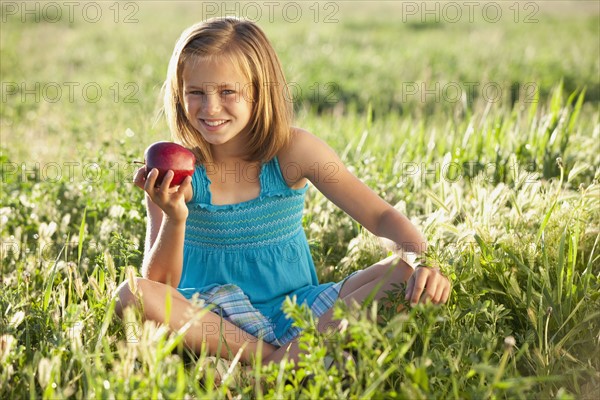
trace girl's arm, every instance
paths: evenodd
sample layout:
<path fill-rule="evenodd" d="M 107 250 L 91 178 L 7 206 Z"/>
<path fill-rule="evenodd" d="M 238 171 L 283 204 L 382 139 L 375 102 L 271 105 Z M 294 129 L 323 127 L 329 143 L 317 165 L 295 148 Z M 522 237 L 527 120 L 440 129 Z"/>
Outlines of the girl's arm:
<path fill-rule="evenodd" d="M 167 174 L 160 187 L 155 187 L 157 172 L 152 170 L 146 179 L 146 169 L 144 165 L 137 172 L 134 179 L 135 184 L 146 191 L 146 203 L 148 219 L 146 232 L 145 251 L 142 269 L 142 274 L 145 278 L 177 287 L 180 280 L 183 261 L 183 244 L 185 232 L 185 222 L 187 218 L 188 212 L 185 202 L 191 198 L 191 178 L 187 178 L 179 187 L 169 188 L 169 184 L 172 179 L 172 174 Z"/>
<path fill-rule="evenodd" d="M 374 235 L 391 240 L 397 244 L 402 250 L 419 254 L 425 251 L 427 245 L 424 237 L 409 219 L 381 198 L 360 180 L 349 172 L 337 155 L 326 143 L 308 132 L 300 129 L 294 129 L 292 144 L 281 158 L 284 164 L 294 163 L 295 167 L 300 166 L 304 178 L 310 180 L 319 191 Z M 285 175 L 286 165 L 282 165 L 282 169 Z M 296 167 L 289 170 L 297 171 Z M 288 181 L 288 184 L 295 184 Z"/>
<path fill-rule="evenodd" d="M 294 128 L 291 146 L 280 156 L 284 177 L 290 187 L 297 187 L 309 180 L 329 199 L 372 233 L 395 242 L 401 251 L 420 254 L 426 250 L 426 240 L 416 227 L 403 215 L 382 199 L 357 178 L 349 172 L 334 151 L 322 141 L 306 131 Z M 450 285 L 448 279 L 442 276 L 437 269 L 417 267 L 407 282 L 404 298 L 412 304 L 434 298 L 438 303 L 447 301 Z M 300 166 L 303 178 L 297 179 L 284 176 L 290 165 L 295 173 Z"/>
<path fill-rule="evenodd" d="M 163 212 L 151 199 L 148 193 L 145 193 L 145 199 L 147 214 L 147 221 L 144 257 L 142 267 L 142 276 L 149 279 L 148 263 L 150 250 L 155 242 L 162 224 L 163 216 Z"/>

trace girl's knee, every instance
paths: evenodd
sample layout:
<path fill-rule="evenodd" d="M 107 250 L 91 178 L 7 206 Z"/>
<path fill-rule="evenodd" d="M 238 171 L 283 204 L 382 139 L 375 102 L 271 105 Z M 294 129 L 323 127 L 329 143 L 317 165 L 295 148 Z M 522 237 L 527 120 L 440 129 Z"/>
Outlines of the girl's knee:
<path fill-rule="evenodd" d="M 116 290 L 117 301 L 116 308 L 117 314 L 122 317 L 122 313 L 124 309 L 131 306 L 136 307 L 144 306 L 142 310 L 147 318 L 152 318 L 157 312 L 160 314 L 165 305 L 166 300 L 166 296 L 172 296 L 173 299 L 186 300 L 176 289 L 168 285 L 144 278 L 138 277 L 131 281 L 127 280 L 120 285 Z"/>
<path fill-rule="evenodd" d="M 128 307 L 132 306 L 136 307 L 139 306 L 138 297 L 141 292 L 146 285 L 148 280 L 144 278 L 136 278 L 132 283 L 128 280 L 123 282 L 119 285 L 115 291 L 116 298 L 116 303 L 115 310 L 119 317 L 123 317 L 123 310 Z"/>

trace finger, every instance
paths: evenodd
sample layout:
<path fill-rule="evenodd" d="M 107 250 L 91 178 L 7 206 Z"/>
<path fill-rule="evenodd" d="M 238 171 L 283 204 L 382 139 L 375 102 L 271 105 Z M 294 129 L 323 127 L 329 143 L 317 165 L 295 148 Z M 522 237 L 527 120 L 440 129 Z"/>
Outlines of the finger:
<path fill-rule="evenodd" d="M 440 297 L 439 304 L 442 304 L 448 301 L 448 297 L 450 297 L 450 292 L 451 288 L 450 284 L 450 280 L 443 275 L 439 275 L 441 276 L 440 287 L 439 291 L 441 292 Z"/>
<path fill-rule="evenodd" d="M 152 194 L 153 189 L 155 186 L 156 181 L 158 176 L 158 170 L 154 168 L 154 169 L 150 170 L 150 171 L 147 176 L 145 181 L 144 190 L 150 194 Z"/>
<path fill-rule="evenodd" d="M 168 193 L 169 191 L 170 185 L 172 180 L 174 176 L 174 172 L 172 170 L 168 170 L 163 179 L 160 185 L 160 190 Z"/>
<path fill-rule="evenodd" d="M 143 167 L 136 169 L 133 175 L 133 182 L 145 180 L 145 176 L 142 170 Z"/>
<path fill-rule="evenodd" d="M 411 295 L 411 299 L 410 301 L 411 305 L 416 305 L 424 291 L 428 273 L 427 273 L 425 268 L 419 268 L 414 273 L 415 277 L 415 281 L 413 291 Z"/>
<path fill-rule="evenodd" d="M 186 190 L 189 190 L 188 187 L 191 186 L 191 177 L 187 176 L 183 180 L 179 185 L 175 185 L 169 188 L 169 193 L 173 195 L 172 196 L 173 200 L 178 200 L 183 197 L 184 199 L 185 197 Z"/>
<path fill-rule="evenodd" d="M 146 179 L 147 173 L 146 166 L 143 166 L 136 170 L 136 171 L 134 175 L 133 181 L 135 185 L 143 189 Z"/>
<path fill-rule="evenodd" d="M 441 298 L 441 302 L 444 303 L 445 303 L 448 301 L 451 290 L 451 288 L 449 284 L 444 288 L 443 294 Z"/>
<path fill-rule="evenodd" d="M 181 186 L 187 185 L 191 185 L 192 180 L 192 176 L 186 176 L 183 181 L 182 180 Z"/>
<path fill-rule="evenodd" d="M 180 185 L 178 189 L 178 192 L 182 194 L 183 196 L 188 188 L 191 188 L 191 184 L 192 180 L 191 176 L 186 176 Z"/>
<path fill-rule="evenodd" d="M 440 280 L 437 286 L 435 294 L 432 298 L 432 302 L 435 304 L 440 304 L 441 302 L 442 297 L 444 293 L 445 285 L 444 279 L 440 279 Z"/>
<path fill-rule="evenodd" d="M 433 302 L 437 293 L 440 281 L 437 273 L 429 269 L 428 273 L 428 277 L 425 284 L 425 289 L 420 302 L 425 303 L 430 301 Z"/>

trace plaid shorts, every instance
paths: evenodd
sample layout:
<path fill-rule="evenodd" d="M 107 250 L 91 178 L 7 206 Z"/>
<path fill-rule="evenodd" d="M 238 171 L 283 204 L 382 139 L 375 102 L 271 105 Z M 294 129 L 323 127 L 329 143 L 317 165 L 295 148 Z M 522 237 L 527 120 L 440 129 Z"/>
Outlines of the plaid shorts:
<path fill-rule="evenodd" d="M 253 306 L 247 296 L 238 286 L 231 284 L 225 284 L 213 288 L 203 293 L 198 293 L 199 298 L 215 307 L 212 311 L 220 315 L 225 319 L 252 335 L 266 342 L 276 346 L 282 346 L 290 342 L 301 333 L 301 328 L 292 325 L 279 339 L 275 335 L 273 325 L 270 320 Z M 339 296 L 340 290 L 343 284 L 353 273 L 345 279 L 330 286 L 321 292 L 316 298 L 310 308 L 315 318 L 320 317 L 332 307 Z"/>

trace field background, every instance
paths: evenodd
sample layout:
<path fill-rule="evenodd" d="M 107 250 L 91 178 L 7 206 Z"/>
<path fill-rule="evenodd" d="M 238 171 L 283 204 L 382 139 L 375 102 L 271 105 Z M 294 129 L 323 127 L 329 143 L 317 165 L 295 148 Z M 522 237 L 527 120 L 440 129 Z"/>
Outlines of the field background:
<path fill-rule="evenodd" d="M 600 265 L 598 258 L 600 231 L 600 123 L 600 6 L 597 1 L 477 2 L 471 10 L 462 1 L 460 18 L 448 3 L 375 1 L 273 3 L 175 2 L 29 2 L 1 2 L 0 61 L 2 99 L 0 104 L 2 287 L 0 298 L 0 398 L 127 397 L 267 397 L 532 398 L 597 398 L 600 394 Z M 182 348 L 182 332 L 171 334 L 130 314 L 123 323 L 115 316 L 111 293 L 129 275 L 139 274 L 145 226 L 144 194 L 130 183 L 134 160 L 141 160 L 147 144 L 170 138 L 163 119 L 156 119 L 160 90 L 172 48 L 181 31 L 194 22 L 234 10 L 257 21 L 274 43 L 295 96 L 296 123 L 326 140 L 354 172 L 385 199 L 407 214 L 426 234 L 432 246 L 431 256 L 452 277 L 453 293 L 447 307 L 420 306 L 401 316 L 380 307 L 337 311 L 348 323 L 346 330 L 323 337 L 310 328 L 310 319 L 299 307 L 289 306 L 290 314 L 308 327 L 302 339 L 310 355 L 294 374 L 289 363 L 243 371 L 202 355 L 191 355 Z M 387 253 L 372 236 L 312 189 L 308 196 L 304 224 L 321 281 L 335 281 L 382 258 Z M 328 372 L 312 359 L 352 351 L 357 361 Z M 310 372 L 316 378 L 302 387 L 299 382 Z M 377 313 L 384 323 L 371 323 L 372 313 Z M 224 382 L 213 384 L 218 371 Z"/>

